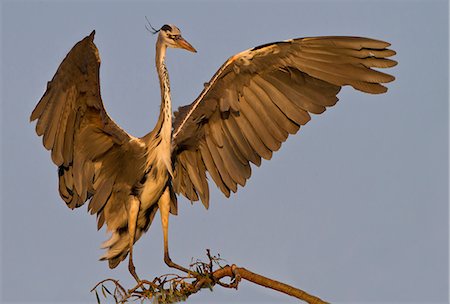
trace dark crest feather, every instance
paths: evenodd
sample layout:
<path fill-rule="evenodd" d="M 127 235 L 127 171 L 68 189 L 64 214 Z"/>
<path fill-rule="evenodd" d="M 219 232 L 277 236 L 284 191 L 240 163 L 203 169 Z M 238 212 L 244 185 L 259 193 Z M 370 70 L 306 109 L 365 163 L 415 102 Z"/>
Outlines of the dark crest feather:
<path fill-rule="evenodd" d="M 159 32 L 160 30 L 154 28 L 151 24 L 148 18 L 147 17 L 146 15 L 145 18 L 147 22 L 150 27 L 150 29 L 146 24 L 145 27 L 147 30 L 148 31 L 153 34 L 155 34 Z"/>

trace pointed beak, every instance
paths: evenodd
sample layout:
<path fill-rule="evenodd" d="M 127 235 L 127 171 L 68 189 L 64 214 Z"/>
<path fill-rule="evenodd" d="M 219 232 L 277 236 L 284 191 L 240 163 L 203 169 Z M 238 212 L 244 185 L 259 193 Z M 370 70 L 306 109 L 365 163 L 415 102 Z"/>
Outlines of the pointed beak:
<path fill-rule="evenodd" d="M 188 51 L 196 53 L 197 52 L 195 48 L 188 42 L 183 38 L 181 36 L 177 41 L 178 46 L 183 49 L 188 50 Z"/>

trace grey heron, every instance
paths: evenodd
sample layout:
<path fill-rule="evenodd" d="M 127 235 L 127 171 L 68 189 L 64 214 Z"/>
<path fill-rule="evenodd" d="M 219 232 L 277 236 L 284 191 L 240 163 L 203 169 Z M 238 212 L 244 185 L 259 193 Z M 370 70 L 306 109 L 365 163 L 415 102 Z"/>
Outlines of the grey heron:
<path fill-rule="evenodd" d="M 289 135 L 297 133 L 310 119 L 310 113 L 320 114 L 338 101 L 337 95 L 342 86 L 348 85 L 362 92 L 378 94 L 388 91 L 383 84 L 393 81 L 395 77 L 372 68 L 388 68 L 396 65 L 396 61 L 388 58 L 396 54 L 388 48 L 390 44 L 379 40 L 359 37 L 331 36 L 293 39 L 260 45 L 232 56 L 221 66 L 194 101 L 172 113 L 172 107 L 168 72 L 165 63 L 167 48 L 180 48 L 193 52 L 197 51 L 183 38 L 177 26 L 166 24 L 159 29 L 156 45 L 156 67 L 160 85 L 161 99 L 159 118 L 153 130 L 141 138 L 135 137 L 122 130 L 108 115 L 101 100 L 99 75 L 100 59 L 94 40 L 95 31 L 77 43 L 67 54 L 30 117 L 31 121 L 37 120 L 36 133 L 43 138 L 43 146 L 51 152 L 51 157 L 58 170 L 60 195 L 70 209 L 74 209 L 89 201 L 88 210 L 97 216 L 98 230 L 105 224 L 112 237 L 101 245 L 108 251 L 100 259 L 109 261 L 109 268 L 114 268 L 129 255 L 129 272 L 139 281 L 133 262 L 133 244 L 148 230 L 157 211 L 160 211 L 164 241 L 164 260 L 168 266 L 184 271 L 189 270 L 172 262 L 169 255 L 168 236 L 169 213 L 177 215 L 177 193 L 192 201 L 201 201 L 205 207 L 209 207 L 209 189 L 207 173 L 226 197 L 237 190 L 239 185 L 243 187 L 251 175 L 251 163 L 259 167 L 262 159 L 269 160 Z"/>

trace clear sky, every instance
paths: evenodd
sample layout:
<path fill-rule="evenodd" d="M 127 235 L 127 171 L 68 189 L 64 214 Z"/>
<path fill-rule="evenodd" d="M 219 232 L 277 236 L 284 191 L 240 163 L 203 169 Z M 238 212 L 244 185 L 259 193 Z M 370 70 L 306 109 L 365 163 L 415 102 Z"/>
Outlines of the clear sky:
<path fill-rule="evenodd" d="M 448 298 L 448 216 L 448 84 L 448 1 L 276 1 L 215 2 L 193 1 L 166 2 L 136 1 L 3 1 L 1 9 L 2 88 L 1 93 L 2 164 L 1 203 L 1 282 L 3 302 L 95 302 L 95 297 L 88 292 L 96 282 L 107 277 L 115 277 L 126 283 L 133 283 L 125 262 L 111 272 L 105 262 L 99 262 L 101 242 L 108 238 L 104 230 L 96 231 L 95 217 L 88 215 L 85 207 L 72 211 L 65 206 L 57 191 L 57 172 L 29 121 L 29 116 L 63 58 L 74 44 L 96 28 L 95 41 L 102 57 L 101 76 L 102 96 L 109 115 L 129 133 L 139 137 L 151 130 L 156 122 L 160 99 L 154 64 L 155 38 L 144 29 L 146 14 L 156 28 L 169 22 L 178 25 L 184 36 L 198 50 L 197 54 L 174 50 L 168 51 L 167 62 L 171 79 L 174 107 L 190 103 L 226 58 L 240 51 L 268 42 L 297 37 L 328 35 L 366 36 L 391 42 L 399 65 L 388 71 L 397 77 L 385 95 L 367 95 L 348 88 L 342 90 L 337 106 L 316 117 L 295 136 L 290 138 L 272 160 L 255 169 L 247 185 L 227 200 L 213 185 L 209 211 L 184 199 L 179 200 L 179 216 L 171 218 L 169 233 L 172 259 L 186 266 L 192 258 L 203 258 L 207 247 L 230 262 L 301 288 L 331 302 L 347 303 L 388 302 L 445 303 Z M 214 293 L 205 290 L 189 299 L 190 303 L 298 303 L 294 299 L 249 283 L 242 283 L 238 291 L 216 288 Z M 137 244 L 135 264 L 141 277 L 149 278 L 172 271 L 163 264 L 161 230 L 158 217 L 150 230 Z"/>

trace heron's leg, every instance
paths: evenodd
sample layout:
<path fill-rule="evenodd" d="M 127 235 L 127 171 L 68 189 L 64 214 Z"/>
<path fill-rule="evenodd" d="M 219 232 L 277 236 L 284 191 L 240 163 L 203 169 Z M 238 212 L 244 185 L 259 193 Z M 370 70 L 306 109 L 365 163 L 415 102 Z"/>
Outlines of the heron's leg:
<path fill-rule="evenodd" d="M 139 284 L 140 280 L 136 273 L 135 268 L 133 261 L 133 247 L 135 239 L 136 231 L 137 219 L 140 205 L 140 201 L 134 196 L 130 196 L 128 203 L 128 222 L 129 244 L 129 263 L 128 267 L 131 274 L 136 280 Z"/>
<path fill-rule="evenodd" d="M 159 211 L 160 209 L 162 227 L 163 231 L 164 245 L 164 260 L 167 265 L 172 268 L 175 268 L 186 273 L 192 273 L 192 271 L 177 264 L 172 261 L 169 255 L 168 240 L 168 224 L 169 220 L 170 202 L 170 191 L 168 187 L 165 190 L 158 203 Z"/>

